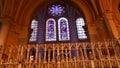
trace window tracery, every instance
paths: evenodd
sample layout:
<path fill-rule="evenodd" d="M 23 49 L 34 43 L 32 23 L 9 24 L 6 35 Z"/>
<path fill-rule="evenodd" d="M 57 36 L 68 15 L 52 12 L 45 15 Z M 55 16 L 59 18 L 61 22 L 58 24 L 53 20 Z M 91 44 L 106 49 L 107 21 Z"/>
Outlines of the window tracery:
<path fill-rule="evenodd" d="M 37 19 L 35 20 L 39 20 L 39 24 L 38 25 L 38 21 L 34 22 L 36 23 L 34 27 L 32 23 L 31 25 L 31 29 L 33 29 L 33 32 L 32 33 L 29 41 L 31 42 L 35 42 L 39 44 L 42 43 L 49 43 L 64 42 L 74 42 L 85 41 L 89 41 L 87 32 L 86 25 L 84 20 L 84 16 L 81 11 L 77 9 L 72 7 L 73 6 L 66 5 L 62 6 L 57 3 L 58 4 L 54 4 L 47 7 L 41 11 L 36 16 L 39 16 L 34 18 Z M 75 9 L 74 11 L 70 9 Z M 64 8 L 68 7 L 67 8 L 67 9 Z M 33 22 L 35 21 L 34 19 Z"/>
<path fill-rule="evenodd" d="M 47 9 L 49 9 L 48 12 L 50 15 L 55 16 L 61 16 L 65 11 L 64 12 L 64 7 L 60 5 L 52 5 L 52 6 Z"/>

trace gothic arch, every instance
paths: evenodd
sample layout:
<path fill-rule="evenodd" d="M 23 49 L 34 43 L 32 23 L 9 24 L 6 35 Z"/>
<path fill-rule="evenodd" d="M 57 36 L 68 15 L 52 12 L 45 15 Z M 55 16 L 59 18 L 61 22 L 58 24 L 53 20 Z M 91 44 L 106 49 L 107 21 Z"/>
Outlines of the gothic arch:
<path fill-rule="evenodd" d="M 99 2 L 102 12 L 103 15 L 102 15 L 105 21 L 105 24 L 107 24 L 107 28 L 109 29 L 109 34 L 111 34 L 111 38 L 115 38 L 118 39 L 119 37 L 119 31 L 120 33 L 119 28 L 119 21 L 117 21 L 117 19 L 120 20 L 118 19 L 120 15 L 119 16 L 118 9 L 119 8 L 117 8 L 120 2 L 118 1 L 120 0 L 114 0 L 116 1 L 112 0 L 105 0 L 103 1 L 99 0 Z M 116 19 L 116 17 L 117 17 L 117 18 Z M 108 23 L 109 23 L 109 24 L 108 25 Z"/>
<path fill-rule="evenodd" d="M 94 14 L 92 10 L 89 5 L 82 0 L 72 0 L 74 3 L 78 5 L 78 7 L 80 7 L 81 8 L 83 13 L 84 13 L 86 20 L 87 23 L 89 23 L 93 21 L 94 15 Z"/>
<path fill-rule="evenodd" d="M 38 11 L 38 9 L 41 9 L 41 8 L 46 5 L 47 1 L 44 1 L 44 0 L 40 2 L 40 1 L 36 1 L 35 3 L 30 2 L 24 9 L 23 13 L 22 13 L 21 18 L 20 18 L 21 20 L 20 21 L 21 23 L 26 23 L 26 25 L 29 25 L 29 24 L 33 16 L 34 16 L 35 13 L 36 13 L 36 11 Z M 80 7 L 82 9 L 83 13 L 84 13 L 86 20 L 86 22 L 87 22 L 89 23 L 92 22 L 94 16 L 94 13 L 92 12 L 92 9 L 90 9 L 90 7 L 84 2 L 82 0 L 72 0 L 74 3 L 78 5 L 78 7 Z M 22 16 L 24 16 L 24 18 Z M 24 20 L 25 22 L 23 22 Z M 31 4 L 33 4 L 31 5 Z M 27 15 L 25 16 L 25 15 Z M 27 19 L 26 18 L 27 18 Z M 26 20 L 25 19 L 26 19 Z"/>
<path fill-rule="evenodd" d="M 89 26 L 95 22 L 93 22 L 93 18 L 94 18 L 94 13 L 91 8 L 88 6 L 88 4 L 85 3 L 84 1 L 81 0 L 72 0 L 73 3 L 75 3 L 79 8 L 81 8 L 81 9 L 84 15 L 85 15 L 85 20 L 87 24 L 89 29 L 88 30 L 89 31 L 89 34 L 92 34 L 91 28 L 93 30 L 92 27 Z M 41 9 L 41 7 L 43 7 L 43 5 L 41 5 L 42 4 L 42 2 L 40 2 L 39 3 L 37 2 L 37 5 L 35 4 L 32 5 L 32 7 L 30 8 L 29 12 L 27 12 L 27 14 L 26 14 L 26 12 L 23 15 L 25 14 L 28 15 L 26 18 L 29 18 L 27 20 L 25 20 L 26 22 L 25 21 L 26 25 L 29 25 L 30 24 L 30 22 L 33 16 L 34 16 L 38 9 Z M 47 2 L 43 1 L 43 4 L 45 4 Z M 25 10 L 28 11 L 28 10 Z M 22 21 L 22 20 L 19 20 Z M 36 9 L 34 10 L 34 9 Z M 45 5 L 46 6 L 46 5 Z M 22 19 L 22 18 L 21 18 Z"/>
<path fill-rule="evenodd" d="M 8 16 L 10 19 L 9 23 L 14 23 L 12 24 L 19 27 L 16 27 L 17 30 L 16 30 L 18 34 L 14 39 L 18 40 L 16 39 L 20 37 L 24 38 L 28 38 L 29 31 L 27 30 L 29 30 L 31 21 L 33 17 L 37 12 L 38 10 L 42 9 L 42 7 L 47 5 L 47 4 L 52 2 L 50 1 L 54 2 L 56 0 L 52 1 L 53 0 L 48 1 L 44 0 L 40 0 L 32 1 L 33 0 L 28 1 L 24 0 L 16 1 L 12 0 L 12 1 L 5 0 L 5 6 L 3 16 L 6 17 Z M 89 29 L 88 28 L 89 34 L 92 34 L 93 28 L 92 29 L 91 24 L 95 23 L 93 21 L 94 15 L 95 17 L 93 10 L 90 8 L 89 3 L 88 5 L 85 1 L 81 0 L 70 0 L 73 2 L 80 8 L 81 8 L 81 9 L 85 16 L 85 19 Z M 27 43 L 27 41 L 24 42 Z M 17 6 L 16 4 L 17 2 Z M 14 41 L 13 43 L 15 43 Z M 22 30 L 24 31 L 21 31 Z M 23 34 L 24 33 L 26 34 Z M 10 38 L 10 35 L 9 36 Z"/>

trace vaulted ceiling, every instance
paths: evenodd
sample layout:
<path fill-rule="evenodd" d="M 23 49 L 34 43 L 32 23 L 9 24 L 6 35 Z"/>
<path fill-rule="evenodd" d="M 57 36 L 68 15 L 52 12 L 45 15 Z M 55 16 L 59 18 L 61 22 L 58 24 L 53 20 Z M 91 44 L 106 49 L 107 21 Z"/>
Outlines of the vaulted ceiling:
<path fill-rule="evenodd" d="M 3 15 L 2 13 L 3 17 L 5 16 L 14 20 L 15 21 L 19 21 L 19 24 L 21 24 L 21 18 L 26 17 L 26 12 L 31 13 L 35 14 L 34 13 L 35 11 L 41 8 L 46 5 L 48 5 L 48 4 L 53 2 L 58 0 L 28 0 L 30 1 L 26 0 L 0 0 L 0 1 L 4 1 L 4 6 Z M 82 5 L 86 6 L 85 8 L 89 9 L 92 13 L 94 17 L 101 17 L 103 12 L 105 12 L 105 10 L 108 11 L 108 10 L 112 11 L 112 6 L 111 8 L 112 2 L 114 0 L 103 0 L 105 1 L 101 0 L 103 1 L 97 0 L 70 0 L 72 1 L 77 4 L 77 5 L 81 7 L 81 9 L 84 9 Z M 65 1 L 70 1 L 68 0 L 62 0 Z M 117 3 L 119 0 L 116 0 Z"/>
<path fill-rule="evenodd" d="M 45 6 L 52 2 L 57 1 L 55 0 L 48 0 L 50 1 L 42 0 L 28 0 L 30 1 L 26 0 L 5 0 L 4 4 L 4 8 L 2 16 L 4 17 L 4 16 L 9 18 L 14 22 L 18 21 L 17 22 L 17 23 L 22 24 L 22 23 L 24 20 L 22 19 L 26 19 L 26 16 L 32 17 L 29 15 L 26 14 L 33 13 L 31 15 L 37 12 L 37 10 L 38 10 L 44 6 Z M 98 0 L 83 0 L 85 1 L 81 0 L 72 0 L 75 4 L 76 2 L 78 6 L 82 6 L 80 8 L 83 10 L 84 13 L 85 9 L 91 10 L 90 11 L 92 12 L 92 16 L 96 17 L 101 15 L 101 11 L 97 11 L 100 10 L 101 10 L 99 5 Z M 64 1 L 68 1 L 70 0 L 66 0 Z M 84 4 L 86 6 L 83 7 Z"/>

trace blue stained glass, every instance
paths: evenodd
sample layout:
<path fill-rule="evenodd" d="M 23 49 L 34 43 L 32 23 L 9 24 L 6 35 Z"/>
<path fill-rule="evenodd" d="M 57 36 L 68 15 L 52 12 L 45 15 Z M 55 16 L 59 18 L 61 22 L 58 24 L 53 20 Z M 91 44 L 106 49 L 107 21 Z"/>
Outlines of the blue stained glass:
<path fill-rule="evenodd" d="M 62 17 L 62 19 L 61 17 L 58 21 L 58 26 L 59 36 L 59 40 L 62 41 L 70 40 L 69 34 L 69 30 L 68 23 L 67 19 Z"/>
<path fill-rule="evenodd" d="M 47 20 L 46 25 L 46 41 L 56 41 L 56 24 L 54 19 L 51 18 Z"/>
<path fill-rule="evenodd" d="M 55 16 L 55 15 L 59 15 L 59 16 L 63 14 L 64 12 L 64 7 L 63 7 L 60 5 L 51 5 L 53 6 L 49 8 L 49 11 L 50 15 Z"/>

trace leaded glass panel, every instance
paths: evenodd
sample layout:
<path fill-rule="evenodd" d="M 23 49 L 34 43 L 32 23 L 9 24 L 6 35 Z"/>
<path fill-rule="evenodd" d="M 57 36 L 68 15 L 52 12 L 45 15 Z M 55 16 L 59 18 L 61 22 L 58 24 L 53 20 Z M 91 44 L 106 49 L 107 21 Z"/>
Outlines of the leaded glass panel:
<path fill-rule="evenodd" d="M 59 41 L 65 41 L 70 40 L 69 31 L 68 20 L 65 18 L 63 17 L 59 19 L 58 22 L 58 31 L 59 37 Z"/>
<path fill-rule="evenodd" d="M 56 41 L 56 23 L 54 19 L 51 18 L 47 20 L 46 25 L 46 41 Z"/>

